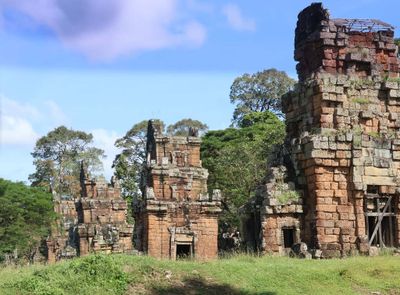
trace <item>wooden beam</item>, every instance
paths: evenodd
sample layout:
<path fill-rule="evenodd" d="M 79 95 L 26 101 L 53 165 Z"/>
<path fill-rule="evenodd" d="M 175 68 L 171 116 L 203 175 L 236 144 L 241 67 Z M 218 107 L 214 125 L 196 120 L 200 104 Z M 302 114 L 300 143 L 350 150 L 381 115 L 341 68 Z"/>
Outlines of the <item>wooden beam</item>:
<path fill-rule="evenodd" d="M 377 217 L 383 215 L 385 217 L 395 216 L 397 214 L 393 213 L 386 213 L 368 212 L 370 213 L 365 213 L 365 216 L 370 217 Z"/>
<path fill-rule="evenodd" d="M 382 247 L 380 248 L 385 247 L 385 246 L 383 242 L 382 232 L 382 228 L 381 224 L 383 219 L 383 216 L 382 219 L 379 223 L 379 219 L 378 222 L 379 228 L 378 232 L 379 238 L 379 246 Z M 380 200 L 378 197 L 376 200 L 378 213 L 380 213 Z"/>
<path fill-rule="evenodd" d="M 392 219 L 392 215 L 389 215 L 389 231 L 390 247 L 393 247 L 394 246 L 393 239 L 394 241 L 393 236 L 393 230 Z M 392 213 L 392 206 L 389 206 L 389 213 Z"/>
<path fill-rule="evenodd" d="M 376 235 L 378 231 L 379 228 L 380 230 L 381 223 L 383 219 L 383 214 L 386 213 L 387 209 L 388 209 L 389 205 L 391 202 L 392 196 L 389 196 L 387 203 L 386 203 L 384 208 L 382 212 L 378 212 L 378 213 L 382 213 L 378 215 L 378 221 L 375 227 L 371 237 L 369 241 L 369 246 L 371 246 L 372 242 Z M 378 206 L 378 211 L 379 211 L 379 207 Z"/>

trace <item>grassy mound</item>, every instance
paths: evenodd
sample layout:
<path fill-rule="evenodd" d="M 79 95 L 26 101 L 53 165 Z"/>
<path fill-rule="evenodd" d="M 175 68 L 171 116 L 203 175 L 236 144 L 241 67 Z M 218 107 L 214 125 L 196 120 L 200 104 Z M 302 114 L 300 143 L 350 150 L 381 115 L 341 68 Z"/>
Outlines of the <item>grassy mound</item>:
<path fill-rule="evenodd" d="M 243 255 L 207 262 L 183 261 L 161 261 L 146 257 L 122 255 L 103 256 L 95 255 L 63 262 L 49 266 L 11 267 L 0 268 L 0 294 L 41 294 L 45 295 L 72 294 L 211 294 L 339 294 L 370 294 L 375 291 L 384 294 L 400 294 L 400 257 L 384 256 L 371 258 L 365 257 L 355 257 L 346 259 L 311 261 L 277 257 L 256 257 Z"/>

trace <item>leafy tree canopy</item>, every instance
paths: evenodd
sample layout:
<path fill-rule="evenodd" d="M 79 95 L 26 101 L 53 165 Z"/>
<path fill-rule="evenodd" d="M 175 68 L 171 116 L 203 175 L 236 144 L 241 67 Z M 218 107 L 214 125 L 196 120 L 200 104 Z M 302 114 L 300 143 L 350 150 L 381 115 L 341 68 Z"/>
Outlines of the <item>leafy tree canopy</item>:
<path fill-rule="evenodd" d="M 285 72 L 274 69 L 269 69 L 253 74 L 245 74 L 235 79 L 231 87 L 230 96 L 230 102 L 236 105 L 234 112 L 232 121 L 234 125 L 238 125 L 243 118 L 247 113 L 270 111 L 279 116 L 282 116 L 281 107 L 281 96 L 291 90 L 295 83 L 295 80 L 291 79 Z"/>
<path fill-rule="evenodd" d="M 205 133 L 208 129 L 207 125 L 197 120 L 195 120 L 188 118 L 190 119 L 183 119 L 179 121 L 174 124 L 168 126 L 167 131 L 168 134 L 178 136 L 186 136 L 190 135 L 190 129 L 196 131 L 201 135 Z"/>
<path fill-rule="evenodd" d="M 243 116 L 239 128 L 228 128 L 224 130 L 210 131 L 204 135 L 201 148 L 201 153 L 203 166 L 209 170 L 209 177 L 208 184 L 210 190 L 215 189 L 221 189 L 223 193 L 223 201 L 224 209 L 221 221 L 234 226 L 238 226 L 238 211 L 239 207 L 245 204 L 253 195 L 257 185 L 259 185 L 266 175 L 267 160 L 272 151 L 274 146 L 283 142 L 285 135 L 285 130 L 284 123 L 280 120 L 272 112 L 257 112 L 249 113 Z"/>
<path fill-rule="evenodd" d="M 23 257 L 28 259 L 32 259 L 34 254 L 38 251 L 41 240 L 49 234 L 51 224 L 55 217 L 51 194 L 47 192 L 42 188 L 29 187 L 20 182 L 13 182 L 6 180 L 0 178 L 0 257 L 5 254 L 17 253 L 18 257 Z"/>
<path fill-rule="evenodd" d="M 39 139 L 36 143 L 34 150 L 32 154 L 36 168 L 36 172 L 29 176 L 33 186 L 44 186 L 49 188 L 55 196 L 59 197 L 62 195 L 76 195 L 79 189 L 80 161 L 85 160 L 90 171 L 93 173 L 102 169 L 102 163 L 100 159 L 104 157 L 104 151 L 92 146 L 93 138 L 92 134 L 66 128 L 65 126 L 60 126 Z"/>

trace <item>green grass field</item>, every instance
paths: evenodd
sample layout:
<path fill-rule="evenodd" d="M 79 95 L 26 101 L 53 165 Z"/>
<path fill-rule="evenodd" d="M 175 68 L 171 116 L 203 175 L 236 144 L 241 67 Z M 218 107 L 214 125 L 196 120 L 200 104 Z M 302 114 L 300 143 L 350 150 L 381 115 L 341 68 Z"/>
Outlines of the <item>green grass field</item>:
<path fill-rule="evenodd" d="M 304 260 L 280 257 L 257 257 L 242 255 L 208 262 L 156 260 L 148 257 L 122 255 L 104 256 L 94 255 L 63 262 L 49 266 L 10 267 L 0 268 L 0 294 L 140 294 L 287 294 L 400 294 L 400 257 L 391 256 L 367 257 L 356 257 L 344 259 L 320 260 Z"/>

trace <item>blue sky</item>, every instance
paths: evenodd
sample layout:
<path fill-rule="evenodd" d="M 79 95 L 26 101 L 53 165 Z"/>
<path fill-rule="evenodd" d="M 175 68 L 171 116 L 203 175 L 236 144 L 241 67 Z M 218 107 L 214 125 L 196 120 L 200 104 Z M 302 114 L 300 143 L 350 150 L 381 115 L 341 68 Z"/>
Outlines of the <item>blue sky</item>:
<path fill-rule="evenodd" d="M 134 123 L 151 118 L 159 118 L 169 123 L 188 117 L 203 121 L 213 129 L 226 128 L 230 123 L 233 107 L 229 102 L 229 88 L 235 77 L 247 72 L 254 72 L 273 67 L 286 71 L 291 77 L 296 77 L 293 50 L 294 31 L 298 12 L 313 1 L 278 1 L 256 0 L 250 1 L 196 0 L 0 0 L 0 140 L 0 176 L 9 179 L 26 181 L 33 168 L 30 154 L 37 139 L 61 124 L 95 134 L 95 144 L 104 149 L 108 157 L 104 163 L 106 176 L 110 177 L 112 173 L 110 166 L 117 150 L 113 146 L 114 141 L 125 133 Z M 322 2 L 330 11 L 332 17 L 351 18 L 373 18 L 380 19 L 398 27 L 400 23 L 398 15 L 400 4 L 397 0 L 365 0 L 353 1 L 333 0 Z"/>

